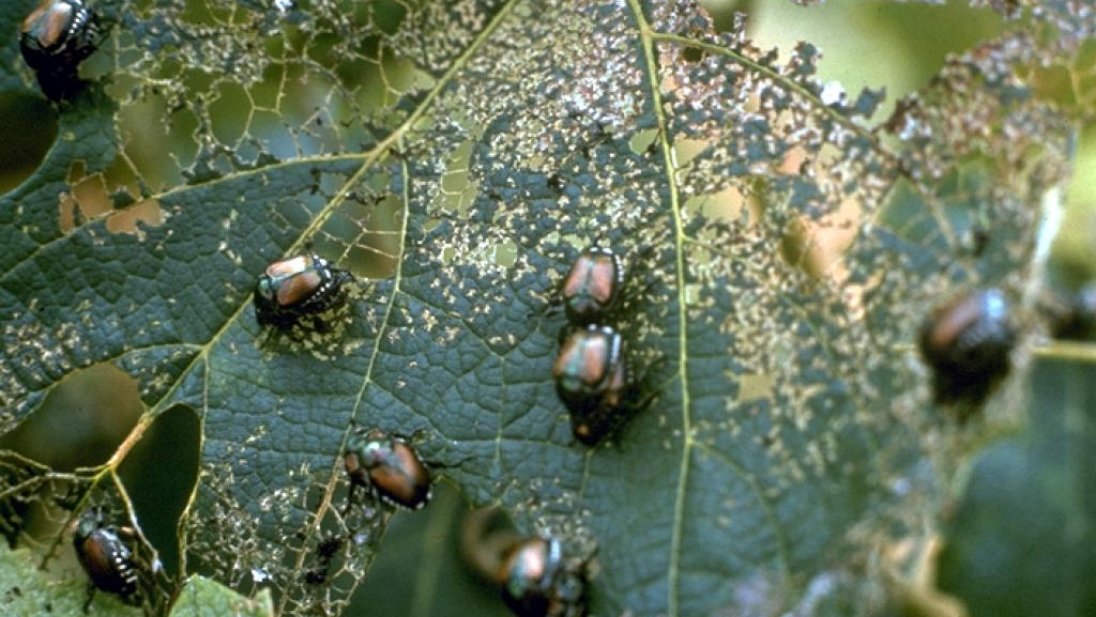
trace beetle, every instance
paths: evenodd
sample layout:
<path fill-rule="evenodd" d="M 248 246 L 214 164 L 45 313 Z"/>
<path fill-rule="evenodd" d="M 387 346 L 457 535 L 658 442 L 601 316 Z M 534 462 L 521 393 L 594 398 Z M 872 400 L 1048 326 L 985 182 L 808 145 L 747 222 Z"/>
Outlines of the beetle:
<path fill-rule="evenodd" d="M 960 294 L 933 310 L 922 325 L 919 336 L 920 351 L 933 373 L 935 401 L 941 404 L 960 402 L 979 405 L 1011 368 L 1010 354 L 1017 341 L 1018 333 L 1012 318 L 1010 304 L 1001 289 L 987 288 Z"/>
<path fill-rule="evenodd" d="M 44 93 L 50 98 L 56 100 L 70 94 L 79 82 L 77 71 L 79 64 L 95 51 L 102 36 L 98 17 L 85 6 L 82 0 L 44 0 L 22 22 L 20 34 L 20 48 L 25 61 L 34 70 Z"/>
<path fill-rule="evenodd" d="M 631 391 L 629 371 L 624 357 L 622 336 L 610 326 L 589 325 L 584 329 L 571 331 L 561 345 L 560 351 L 553 365 L 552 374 L 555 381 L 557 394 L 570 413 L 573 433 L 576 439 L 587 445 L 594 445 L 615 428 L 630 407 L 627 400 Z"/>
<path fill-rule="evenodd" d="M 601 321 L 617 307 L 625 280 L 625 273 L 620 257 L 610 249 L 596 246 L 582 251 L 563 280 L 560 292 L 568 321 L 575 326 L 584 326 Z"/>
<path fill-rule="evenodd" d="M 357 485 L 366 488 L 383 501 L 395 506 L 413 510 L 425 507 L 431 496 L 431 478 L 428 470 L 411 447 L 402 440 L 379 429 L 374 428 L 364 433 L 357 432 L 352 436 L 344 453 L 344 464 L 351 481 L 351 493 Z"/>
<path fill-rule="evenodd" d="M 257 321 L 262 325 L 273 325 L 280 328 L 287 328 L 296 324 L 305 316 L 318 314 L 333 308 L 345 300 L 346 295 L 344 285 L 353 278 L 349 272 L 331 266 L 326 260 L 315 254 L 297 256 L 271 263 L 259 278 L 253 294 Z"/>
<path fill-rule="evenodd" d="M 521 617 L 576 617 L 585 614 L 585 581 L 581 574 L 568 566 L 564 558 L 562 544 L 558 538 L 547 536 L 533 536 L 519 541 L 505 553 L 499 576 L 504 601 L 513 612 Z"/>
<path fill-rule="evenodd" d="M 88 511 L 78 520 L 73 537 L 73 544 L 79 561 L 89 577 L 89 594 L 84 608 L 86 612 L 96 588 L 117 595 L 128 604 L 135 605 L 139 603 L 137 595 L 138 587 L 138 569 L 135 563 L 132 549 L 123 539 L 124 531 L 112 525 L 105 525 L 100 511 Z"/>

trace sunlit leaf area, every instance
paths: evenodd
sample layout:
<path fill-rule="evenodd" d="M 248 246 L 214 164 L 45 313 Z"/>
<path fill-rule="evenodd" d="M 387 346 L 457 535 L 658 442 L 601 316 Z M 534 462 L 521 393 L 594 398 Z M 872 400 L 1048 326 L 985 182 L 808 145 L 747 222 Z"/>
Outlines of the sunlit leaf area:
<path fill-rule="evenodd" d="M 1096 613 L 1096 135 L 1096 9 L 1075 0 L 880 1 L 876 0 L 4 0 L 0 11 L 0 391 L 0 613 L 6 615 L 657 616 L 1082 616 Z"/>

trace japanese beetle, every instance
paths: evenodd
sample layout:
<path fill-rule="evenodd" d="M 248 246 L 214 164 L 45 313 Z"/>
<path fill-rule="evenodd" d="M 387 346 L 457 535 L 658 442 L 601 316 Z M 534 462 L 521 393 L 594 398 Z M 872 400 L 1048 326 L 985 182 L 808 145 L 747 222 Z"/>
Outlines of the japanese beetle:
<path fill-rule="evenodd" d="M 569 568 L 564 559 L 561 542 L 557 538 L 537 536 L 520 541 L 505 554 L 499 577 L 501 583 L 504 602 L 519 617 L 577 617 L 585 614 L 585 583 L 581 575 Z"/>
<path fill-rule="evenodd" d="M 104 525 L 101 514 L 97 511 L 89 511 L 79 519 L 74 533 L 73 544 L 79 561 L 90 578 L 89 596 L 84 608 L 86 612 L 96 588 L 117 595 L 125 602 L 132 605 L 138 604 L 137 596 L 138 584 L 138 571 L 133 558 L 133 552 L 121 536 L 122 532 L 117 527 Z"/>
<path fill-rule="evenodd" d="M 71 92 L 78 83 L 77 71 L 78 65 L 95 51 L 101 36 L 98 18 L 84 6 L 82 0 L 44 0 L 24 20 L 21 27 L 20 44 L 22 54 L 27 64 L 33 69 L 44 92 L 51 99 L 59 99 Z"/>
<path fill-rule="evenodd" d="M 414 510 L 424 507 L 431 497 L 431 481 L 429 472 L 411 447 L 402 440 L 379 429 L 373 429 L 363 434 L 354 433 L 344 454 L 344 464 L 351 481 L 351 493 L 357 485 L 367 488 L 382 500 L 392 505 Z"/>
<path fill-rule="evenodd" d="M 587 445 L 593 445 L 613 429 L 623 416 L 625 401 L 630 389 L 629 375 L 623 353 L 622 337 L 610 326 L 589 325 L 586 329 L 571 331 L 562 344 L 552 370 L 558 396 L 570 412 L 573 433 L 576 439 Z"/>
<path fill-rule="evenodd" d="M 330 266 L 327 261 L 315 254 L 298 256 L 271 263 L 260 276 L 254 292 L 254 300 L 257 321 L 262 325 L 272 325 L 282 328 L 287 328 L 299 322 L 302 317 L 318 314 L 335 307 L 345 299 L 344 285 L 353 278 L 349 272 Z"/>
<path fill-rule="evenodd" d="M 624 281 L 625 273 L 619 256 L 607 248 L 593 247 L 582 251 L 563 280 L 561 294 L 567 318 L 574 325 L 583 326 L 600 321 L 616 307 Z"/>
<path fill-rule="evenodd" d="M 965 402 L 977 405 L 981 403 L 997 383 L 1006 376 L 1011 368 L 1010 354 L 1016 342 L 1018 334 L 1011 317 L 1011 309 L 1005 296 L 999 289 L 991 288 L 962 294 L 935 309 L 921 327 L 919 339 L 920 351 L 933 372 L 935 398 L 937 403 Z"/>

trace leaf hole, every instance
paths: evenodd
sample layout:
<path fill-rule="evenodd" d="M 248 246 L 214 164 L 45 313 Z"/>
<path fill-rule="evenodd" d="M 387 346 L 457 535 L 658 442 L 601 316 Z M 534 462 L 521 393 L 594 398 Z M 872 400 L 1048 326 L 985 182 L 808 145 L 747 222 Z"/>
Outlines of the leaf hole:
<path fill-rule="evenodd" d="M 701 61 L 705 56 L 704 51 L 698 47 L 685 47 L 681 56 L 684 61 L 691 63 L 695 63 Z"/>
<path fill-rule="evenodd" d="M 0 130 L 5 135 L 4 146 L 0 151 L 0 193 L 5 193 L 20 185 L 38 169 L 57 137 L 58 130 L 57 117 L 49 103 L 41 97 L 11 92 L 0 94 Z M 33 126 L 33 130 L 26 129 Z"/>
<path fill-rule="evenodd" d="M 403 615 L 416 614 L 431 602 L 442 602 L 448 605 L 464 607 L 468 614 L 503 617 L 510 614 L 503 604 L 498 586 L 483 580 L 462 558 L 461 547 L 462 523 L 470 509 L 465 497 L 451 482 L 440 482 L 435 487 L 435 495 L 428 507 L 419 512 L 397 512 L 392 518 L 369 574 L 353 597 L 345 615 L 370 614 L 382 606 L 384 614 Z M 433 572 L 439 582 L 438 589 L 444 589 L 448 595 L 442 598 L 409 592 L 407 581 L 421 580 L 424 573 Z"/>
<path fill-rule="evenodd" d="M 113 183 L 102 174 L 96 173 L 81 178 L 82 166 L 77 164 L 70 169 L 69 178 L 76 178 L 69 193 L 63 194 L 59 207 L 59 228 L 67 234 L 86 222 L 107 215 L 106 228 L 112 233 L 122 233 L 134 235 L 143 240 L 144 232 L 139 224 L 158 227 L 164 223 L 164 214 L 157 199 L 147 199 L 136 203 L 132 203 L 132 196 L 128 190 L 124 188 L 112 195 L 107 186 Z M 123 206 L 115 210 L 115 204 Z"/>
<path fill-rule="evenodd" d="M 193 409 L 185 406 L 174 406 L 159 416 L 120 467 L 119 473 L 133 503 L 144 534 L 157 549 L 163 564 L 169 573 L 179 572 L 179 557 L 176 524 L 192 493 L 198 476 L 201 422 Z"/>
<path fill-rule="evenodd" d="M 64 378 L 49 394 L 38 409 L 14 430 L 0 438 L 0 449 L 12 450 L 59 471 L 70 471 L 80 467 L 89 467 L 105 463 L 133 428 L 144 409 L 138 393 L 137 381 L 110 363 L 101 363 L 75 372 Z"/>

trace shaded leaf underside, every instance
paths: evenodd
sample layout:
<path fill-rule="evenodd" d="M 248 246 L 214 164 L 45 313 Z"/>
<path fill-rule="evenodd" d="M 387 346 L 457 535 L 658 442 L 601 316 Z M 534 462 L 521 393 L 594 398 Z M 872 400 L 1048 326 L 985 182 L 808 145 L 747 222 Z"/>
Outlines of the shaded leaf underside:
<path fill-rule="evenodd" d="M 738 31 L 716 35 L 702 11 L 689 2 L 636 2 L 372 3 L 358 10 L 209 9 L 204 21 L 173 4 L 141 9 L 120 1 L 103 6 L 121 23 L 108 48 L 118 64 L 108 98 L 95 90 L 60 112 L 60 142 L 34 177 L 0 202 L 0 314 L 4 333 L 0 425 L 9 428 L 32 412 L 66 373 L 111 360 L 138 379 L 148 421 L 178 404 L 195 409 L 202 419 L 201 475 L 183 527 L 188 565 L 233 585 L 270 575 L 284 611 L 343 602 L 363 575 L 386 517 L 370 506 L 342 516 L 345 488 L 339 454 L 353 426 L 377 426 L 415 439 L 419 451 L 479 504 L 502 502 L 525 529 L 560 533 L 579 554 L 596 554 L 595 607 L 599 613 L 707 614 L 741 607 L 745 597 L 794 598 L 809 579 L 919 522 L 938 487 L 930 461 L 935 430 L 920 369 L 905 349 L 924 311 L 947 289 L 977 282 L 1002 284 L 1018 297 L 1027 278 L 1040 199 L 1063 175 L 1067 129 L 1017 83 L 994 81 L 994 72 L 1034 60 L 1034 41 L 1013 34 L 954 64 L 891 124 L 897 138 L 867 129 L 877 94 L 825 101 L 814 74 L 818 51 L 803 44 L 779 65 Z M 597 240 L 620 252 L 637 281 L 618 325 L 656 398 L 609 442 L 591 450 L 575 444 L 549 375 L 563 313 L 550 310 L 550 297 L 575 250 Z M 395 265 L 390 277 L 358 286 L 344 332 L 317 343 L 269 336 L 255 323 L 250 298 L 257 272 L 310 241 L 327 257 L 361 272 L 361 254 Z M 130 235 L 110 228 L 122 210 L 62 229 L 57 213 L 74 160 L 89 174 L 109 169 L 141 204 L 155 203 L 163 219 Z M 122 130 L 126 110 L 143 105 L 162 111 L 158 125 L 189 127 L 193 146 L 146 168 L 116 154 L 141 139 Z M 832 279 L 813 279 L 781 249 L 794 228 L 844 226 L 856 237 Z M 330 585 L 308 585 L 301 577 L 324 530 L 357 530 Z M 1000 221 L 1001 233 L 981 255 L 971 255 L 961 240 L 976 220 Z M 252 105 L 237 126 L 219 125 L 215 104 L 238 90 Z M 22 12 L 4 7 L 0 16 L 13 23 Z M 19 66 L 9 45 L 5 75 Z M 1012 156 L 988 160 L 1007 145 Z"/>

